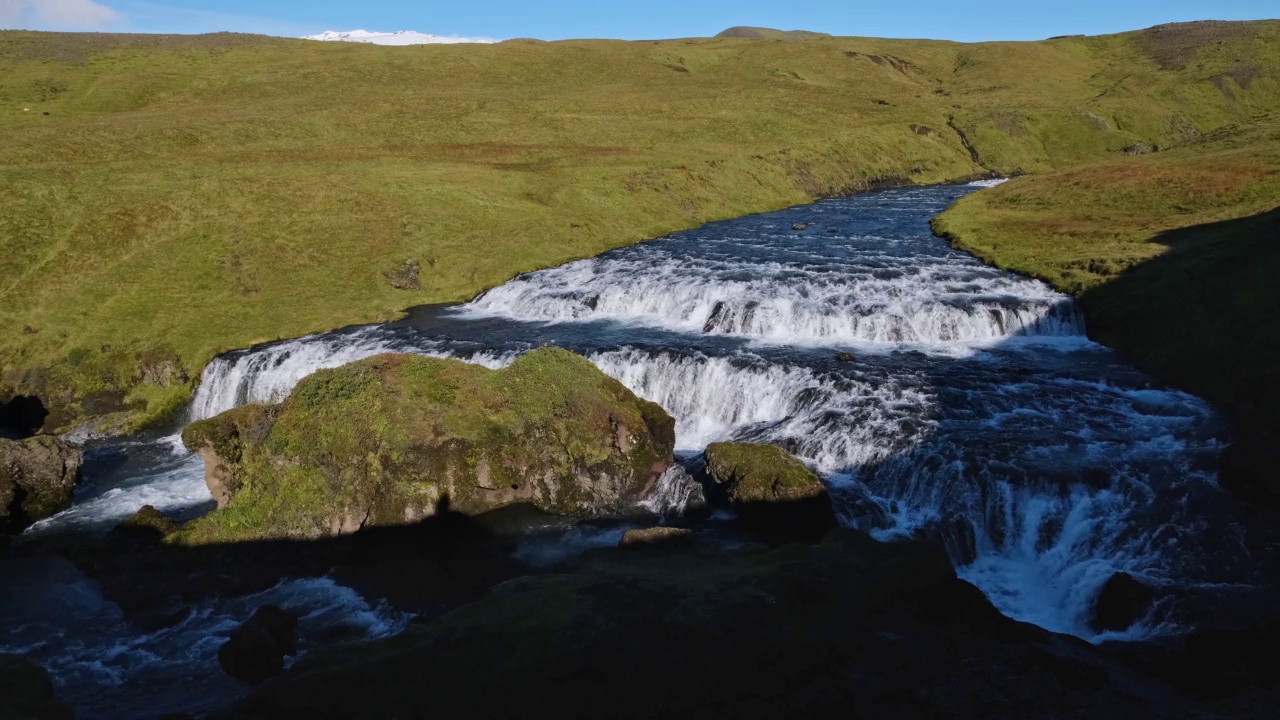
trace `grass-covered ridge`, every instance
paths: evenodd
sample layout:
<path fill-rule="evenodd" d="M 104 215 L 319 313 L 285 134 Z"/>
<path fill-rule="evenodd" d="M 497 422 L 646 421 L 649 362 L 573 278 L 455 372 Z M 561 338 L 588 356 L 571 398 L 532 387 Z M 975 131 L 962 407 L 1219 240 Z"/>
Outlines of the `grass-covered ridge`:
<path fill-rule="evenodd" d="M 1168 152 L 1108 161 L 1017 180 L 965 198 L 935 220 L 934 229 L 950 237 L 954 245 L 1000 267 L 1034 275 L 1080 298 L 1092 337 L 1129 355 L 1145 368 L 1222 406 L 1249 431 L 1280 432 L 1280 292 L 1280 117 L 1271 116 L 1255 124 L 1230 128 Z"/>
<path fill-rule="evenodd" d="M 885 183 L 945 181 L 987 173 L 1040 172 L 1119 154 L 1137 143 L 1168 148 L 1280 106 L 1280 22 L 1180 26 L 1105 37 L 986 44 L 841 38 L 798 40 L 699 39 L 652 42 L 582 41 L 398 48 L 221 34 L 190 37 L 0 32 L 0 377 L 0 393 L 37 392 L 54 410 L 49 429 L 123 408 L 113 419 L 138 425 L 182 403 L 201 368 L 219 351 L 353 323 L 390 319 L 411 304 L 463 300 L 512 276 L 686 227 Z M 418 289 L 393 289 L 385 276 L 412 260 L 421 268 Z"/>

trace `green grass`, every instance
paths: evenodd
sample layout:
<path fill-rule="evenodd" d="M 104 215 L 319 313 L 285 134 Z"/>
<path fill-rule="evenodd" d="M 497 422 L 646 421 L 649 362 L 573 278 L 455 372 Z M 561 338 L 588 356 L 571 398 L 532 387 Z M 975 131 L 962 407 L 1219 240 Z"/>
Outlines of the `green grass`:
<path fill-rule="evenodd" d="M 1091 336 L 1129 355 L 1143 367 L 1216 403 L 1250 430 L 1280 431 L 1280 310 L 1276 280 L 1280 275 L 1280 117 L 1267 117 L 1256 124 L 1231 128 L 1168 152 L 1109 161 L 1021 179 L 963 199 L 934 221 L 935 230 L 950 237 L 955 245 L 997 266 L 1036 276 L 1081 299 Z"/>
<path fill-rule="evenodd" d="M 221 34 L 189 37 L 0 32 L 0 383 L 0 393 L 37 392 L 53 410 L 47 429 L 66 428 L 89 416 L 124 430 L 155 421 L 181 404 L 205 364 L 220 351 L 355 323 L 391 319 L 415 304 L 464 300 L 515 275 L 702 223 L 855 191 L 882 182 L 932 183 L 994 172 L 1041 172 L 1107 157 L 1138 141 L 1166 148 L 1280 106 L 1280 22 L 1258 22 L 1029 43 L 962 44 L 832 37 L 795 41 L 701 39 L 648 42 L 583 41 L 396 48 Z M 422 266 L 420 290 L 396 290 L 383 275 L 412 259 Z M 144 357 L 172 357 L 183 372 L 148 373 Z"/>

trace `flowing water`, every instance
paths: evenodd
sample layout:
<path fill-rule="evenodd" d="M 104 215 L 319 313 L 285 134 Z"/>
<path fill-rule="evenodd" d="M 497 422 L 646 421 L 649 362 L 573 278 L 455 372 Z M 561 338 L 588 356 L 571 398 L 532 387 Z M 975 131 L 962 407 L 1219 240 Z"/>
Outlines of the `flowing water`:
<path fill-rule="evenodd" d="M 944 542 L 960 572 L 1007 614 L 1061 632 L 1101 641 L 1086 625 L 1091 603 L 1111 572 L 1125 570 L 1162 589 L 1162 600 L 1147 618 L 1119 637 L 1132 640 L 1187 629 L 1205 596 L 1258 581 L 1255 530 L 1217 487 L 1213 469 L 1226 437 L 1214 412 L 1198 398 L 1161 386 L 1089 340 L 1073 301 L 1038 282 L 986 266 L 930 234 L 927 220 L 975 186 L 949 186 L 882 191 L 723 222 L 514 279 L 464 305 L 417 308 L 398 323 L 352 328 L 227 354 L 209 366 L 190 408 L 193 420 L 246 403 L 279 400 L 308 373 L 387 351 L 454 357 L 499 368 L 530 348 L 553 343 L 580 352 L 643 397 L 661 403 L 677 420 L 677 445 L 687 458 L 714 441 L 732 438 L 778 444 L 821 471 L 843 520 L 885 538 L 925 533 Z M 28 531 L 35 536 L 105 528 L 147 503 L 188 517 L 210 508 L 199 461 L 168 437 L 93 450 L 76 506 Z M 164 642 L 105 629 L 98 635 L 73 632 L 32 644 L 65 685 L 89 672 L 104 698 L 146 663 L 217 673 L 207 646 L 194 636 L 246 617 L 252 602 L 207 608 Z M 368 637 L 396 630 L 404 620 L 324 580 L 272 590 L 307 596 L 316 616 L 355 613 Z M 674 513 L 690 494 L 687 482 L 673 474 L 649 508 L 656 514 Z M 119 620 L 73 577 L 64 586 L 107 629 Z M 572 530 L 560 544 L 616 544 L 618 529 Z M 0 636 L 0 645 L 23 646 L 21 638 Z"/>

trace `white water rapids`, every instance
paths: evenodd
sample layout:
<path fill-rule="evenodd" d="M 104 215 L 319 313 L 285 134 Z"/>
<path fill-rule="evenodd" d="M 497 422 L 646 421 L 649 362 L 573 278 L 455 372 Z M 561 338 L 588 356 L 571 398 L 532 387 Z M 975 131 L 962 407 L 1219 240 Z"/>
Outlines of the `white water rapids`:
<path fill-rule="evenodd" d="M 824 474 L 843 520 L 886 538 L 922 533 L 945 542 L 961 575 L 981 588 L 1003 612 L 1048 628 L 1100 641 L 1087 622 L 1092 602 L 1112 571 L 1125 570 L 1154 586 L 1182 591 L 1248 581 L 1249 554 L 1214 540 L 1241 532 L 1235 522 L 1205 509 L 1218 501 L 1212 468 L 1224 439 L 1212 411 L 1199 399 L 1157 385 L 1084 337 L 1083 320 L 1072 301 L 1039 282 L 985 266 L 929 234 L 928 219 L 973 187 L 937 187 L 884 191 L 719 223 L 515 279 L 463 306 L 422 308 L 402 322 L 343 330 L 226 354 L 209 365 L 189 410 L 195 420 L 250 402 L 277 402 L 306 374 L 388 351 L 455 357 L 497 368 L 531 348 L 550 343 L 576 350 L 641 396 L 659 403 L 677 419 L 677 447 L 694 455 L 712 441 L 732 438 L 779 444 Z M 168 511 L 189 509 L 195 496 L 206 500 L 198 461 L 177 450 L 148 471 L 103 473 L 71 510 L 36 527 L 36 534 L 97 521 L 107 525 L 148 502 Z M 1186 618 L 1166 602 L 1122 637 L 1135 638 L 1175 630 Z M 654 513 L 668 513 L 685 498 L 688 488 L 674 474 Z"/>

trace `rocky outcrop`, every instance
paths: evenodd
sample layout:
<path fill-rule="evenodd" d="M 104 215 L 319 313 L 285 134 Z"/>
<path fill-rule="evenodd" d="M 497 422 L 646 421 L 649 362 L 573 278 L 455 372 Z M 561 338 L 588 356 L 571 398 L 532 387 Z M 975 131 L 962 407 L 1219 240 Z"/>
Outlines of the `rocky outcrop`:
<path fill-rule="evenodd" d="M 38 436 L 19 441 L 0 439 L 0 535 L 20 532 L 31 524 L 59 512 L 70 505 L 75 487 L 79 481 L 83 452 L 51 436 Z"/>
<path fill-rule="evenodd" d="M 385 271 L 384 276 L 393 288 L 401 290 L 416 291 L 421 289 L 420 272 L 420 264 L 415 260 L 408 260 L 401 266 Z"/>
<path fill-rule="evenodd" d="M 0 718 L 18 720 L 73 720 L 76 714 L 69 706 L 57 700 L 52 682 L 47 672 L 40 665 L 24 656 L 0 653 Z"/>
<path fill-rule="evenodd" d="M 194 543 L 270 538 L 344 535 L 366 527 L 410 524 L 447 512 L 475 515 L 522 502 L 552 514 L 588 517 L 628 514 L 673 460 L 674 422 L 662 408 L 640 398 L 580 356 L 555 348 L 543 348 L 523 355 L 505 369 L 495 371 L 455 360 L 386 354 L 315 374 L 303 380 L 280 406 L 247 406 L 187 427 L 183 442 L 206 459 L 206 480 L 221 509 L 185 528 L 179 540 Z"/>
<path fill-rule="evenodd" d="M 279 407 L 252 404 L 230 410 L 210 419 L 191 424 L 183 431 L 183 441 L 187 447 L 201 456 L 204 462 L 204 478 L 210 493 L 220 508 L 226 507 L 234 495 L 240 490 L 242 473 L 238 472 L 246 448 L 260 447 L 274 424 Z"/>
<path fill-rule="evenodd" d="M 778 447 L 766 444 L 723 442 L 709 445 L 704 454 L 707 475 L 717 494 L 735 510 L 744 524 L 754 531 L 779 540 L 802 540 L 815 541 L 836 525 L 836 517 L 826 489 L 817 476 L 798 460 Z"/>
<path fill-rule="evenodd" d="M 232 632 L 229 639 L 220 648 L 218 654 L 219 665 L 229 675 L 252 685 L 258 684 L 281 673 L 284 667 L 284 657 L 297 655 L 297 616 L 274 605 L 265 605 L 258 608 L 248 621 Z"/>
<path fill-rule="evenodd" d="M 1104 585 L 1095 603 L 1090 625 L 1098 632 L 1126 630 L 1146 614 L 1154 601 L 1154 591 L 1148 586 L 1127 573 L 1117 572 L 1112 575 Z"/>

